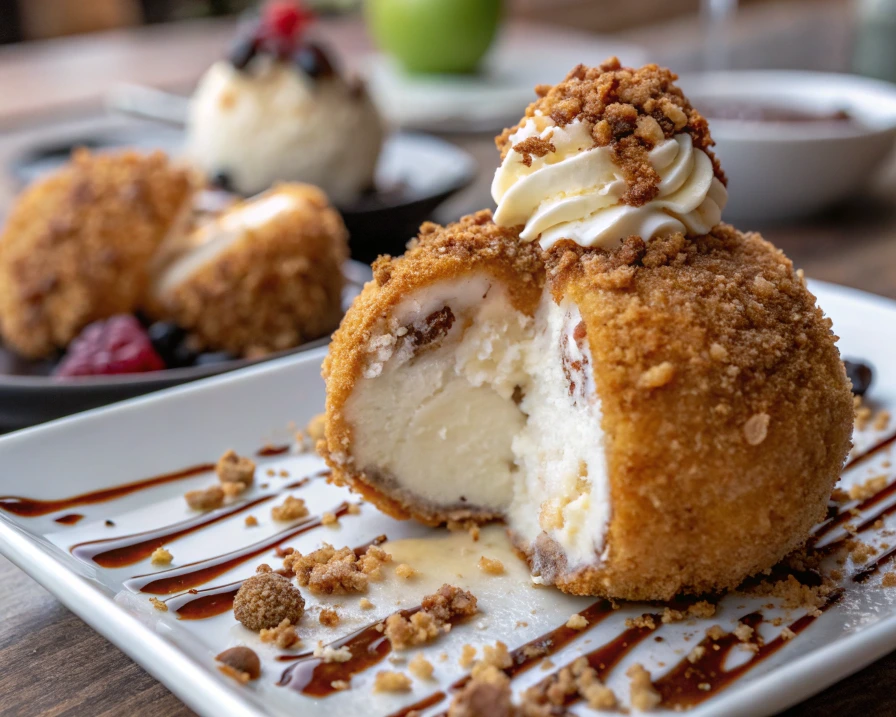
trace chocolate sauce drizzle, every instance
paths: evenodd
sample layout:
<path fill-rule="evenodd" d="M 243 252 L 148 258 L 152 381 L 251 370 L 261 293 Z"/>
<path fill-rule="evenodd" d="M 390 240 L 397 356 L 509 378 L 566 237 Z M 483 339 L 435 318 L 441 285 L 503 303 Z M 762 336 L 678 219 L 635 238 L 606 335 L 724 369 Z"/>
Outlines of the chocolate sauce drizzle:
<path fill-rule="evenodd" d="M 267 445 L 258 450 L 256 454 L 259 457 L 269 457 L 282 455 L 288 453 L 291 447 L 292 446 L 288 445 L 280 445 L 276 446 L 272 445 Z"/>
<path fill-rule="evenodd" d="M 97 540 L 77 544 L 71 548 L 71 553 L 77 558 L 86 562 L 91 561 L 105 568 L 118 568 L 132 565 L 150 556 L 156 549 L 177 539 L 246 511 L 256 506 L 276 498 L 277 494 L 271 494 L 225 509 L 188 519 L 163 528 L 120 537 Z"/>
<path fill-rule="evenodd" d="M 295 655 L 280 655 L 277 659 L 282 661 L 295 660 L 283 673 L 277 685 L 285 686 L 309 696 L 318 697 L 325 697 L 337 691 L 331 684 L 336 681 L 349 681 L 351 677 L 381 662 L 391 651 L 391 643 L 378 628 L 384 621 L 378 621 L 360 629 L 328 645 L 334 649 L 347 648 L 351 653 L 351 658 L 344 662 L 324 662 L 322 658 L 315 657 L 311 651 Z M 403 610 L 397 613 L 407 618 L 423 608 L 419 607 Z"/>
<path fill-rule="evenodd" d="M 64 525 L 73 525 L 77 523 L 84 518 L 84 514 L 73 513 L 69 513 L 61 516 L 54 519 L 54 522 Z"/>
<path fill-rule="evenodd" d="M 159 573 L 140 575 L 125 581 L 124 586 L 132 591 L 158 595 L 168 595 L 201 585 L 292 538 L 321 526 L 323 521 L 320 515 L 307 519 L 270 537 L 241 549 L 213 558 L 195 562 L 181 567 Z M 339 518 L 348 512 L 349 503 L 343 502 L 331 511 Z"/>
<path fill-rule="evenodd" d="M 786 645 L 789 641 L 780 634 L 770 641 L 759 646 L 758 650 L 749 661 L 725 671 L 724 666 L 730 652 L 741 642 L 734 633 L 728 633 L 716 640 L 707 637 L 698 644 L 704 648 L 702 654 L 692 653 L 693 660 L 684 658 L 652 684 L 662 697 L 662 706 L 678 710 L 692 708 L 722 691 L 751 669 Z M 810 626 L 818 617 L 807 614 L 789 625 L 790 631 L 797 635 Z M 740 622 L 756 630 L 765 618 L 759 613 L 751 613 L 741 618 Z M 824 612 L 836 603 L 842 593 L 836 593 L 819 609 Z"/>
<path fill-rule="evenodd" d="M 107 488 L 57 500 L 42 500 L 13 496 L 0 497 L 0 509 L 24 517 L 36 517 L 78 506 L 107 502 L 152 487 L 182 480 L 213 470 L 215 464 L 201 464 L 180 471 L 164 474 L 143 480 Z"/>

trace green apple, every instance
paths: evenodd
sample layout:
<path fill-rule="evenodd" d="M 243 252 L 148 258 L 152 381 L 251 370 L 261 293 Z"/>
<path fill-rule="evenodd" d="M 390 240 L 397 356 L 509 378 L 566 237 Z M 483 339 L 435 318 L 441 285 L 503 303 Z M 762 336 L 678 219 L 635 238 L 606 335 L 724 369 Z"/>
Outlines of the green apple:
<path fill-rule="evenodd" d="M 381 49 L 396 58 L 407 71 L 419 73 L 465 73 L 474 71 L 494 39 L 501 13 L 502 0 L 369 0 L 365 3 L 367 23 L 374 40 Z"/>

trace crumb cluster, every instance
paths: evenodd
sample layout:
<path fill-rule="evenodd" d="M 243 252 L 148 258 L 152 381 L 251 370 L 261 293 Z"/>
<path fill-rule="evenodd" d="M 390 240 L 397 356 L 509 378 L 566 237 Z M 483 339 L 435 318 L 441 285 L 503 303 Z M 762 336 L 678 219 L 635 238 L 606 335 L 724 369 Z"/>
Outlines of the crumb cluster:
<path fill-rule="evenodd" d="M 271 517 L 277 521 L 290 521 L 302 518 L 308 516 L 309 512 L 304 500 L 290 495 L 285 498 L 283 504 L 271 507 Z"/>
<path fill-rule="evenodd" d="M 526 120 L 537 113 L 549 116 L 560 128 L 574 121 L 585 122 L 590 129 L 595 147 L 610 147 L 629 185 L 622 201 L 633 206 L 642 206 L 657 195 L 660 178 L 648 159 L 648 152 L 658 143 L 680 133 L 690 134 L 695 147 L 707 152 L 712 160 L 716 175 L 725 183 L 721 167 L 710 149 L 713 144 L 706 119 L 692 106 L 679 88 L 674 83 L 678 76 L 667 69 L 651 64 L 638 69 L 623 67 L 614 56 L 598 67 L 576 66 L 562 82 L 554 86 L 544 85 L 535 88 L 539 98 L 528 107 L 521 123 L 504 131 L 495 141 L 503 159 L 511 148 L 520 153 L 525 164 L 531 164 L 531 156 L 542 156 L 555 150 L 549 140 L 530 138 L 511 147 L 511 137 Z"/>
<path fill-rule="evenodd" d="M 250 630 L 259 631 L 263 629 L 279 628 L 285 619 L 293 625 L 297 624 L 304 613 L 305 602 L 300 592 L 287 578 L 272 571 L 268 565 L 261 565 L 256 574 L 243 582 L 234 599 L 234 614 L 237 620 Z"/>
<path fill-rule="evenodd" d="M 300 638 L 292 621 L 288 618 L 284 618 L 276 627 L 270 628 L 262 628 L 259 632 L 259 636 L 262 642 L 271 643 L 282 649 L 288 649 L 297 646 L 300 641 Z"/>
<path fill-rule="evenodd" d="M 310 589 L 312 593 L 325 594 L 358 593 L 366 592 L 370 580 L 379 580 L 382 576 L 382 566 L 391 561 L 391 556 L 376 545 L 369 546 L 363 555 L 358 556 L 353 549 L 346 547 L 337 549 L 325 542 L 321 548 L 306 555 L 295 551 L 284 557 L 284 568 L 295 573 L 299 585 Z"/>
<path fill-rule="evenodd" d="M 246 487 L 251 486 L 254 480 L 256 465 L 250 458 L 240 456 L 232 449 L 225 452 L 216 464 L 216 473 L 222 484 L 233 483 L 238 483 L 242 484 Z"/>
<path fill-rule="evenodd" d="M 421 604 L 421 609 L 408 617 L 398 613 L 389 616 L 385 623 L 384 633 L 395 650 L 404 650 L 431 642 L 441 633 L 450 631 L 452 622 L 471 616 L 478 612 L 476 597 L 471 593 L 445 583 L 437 592 L 424 597 Z"/>

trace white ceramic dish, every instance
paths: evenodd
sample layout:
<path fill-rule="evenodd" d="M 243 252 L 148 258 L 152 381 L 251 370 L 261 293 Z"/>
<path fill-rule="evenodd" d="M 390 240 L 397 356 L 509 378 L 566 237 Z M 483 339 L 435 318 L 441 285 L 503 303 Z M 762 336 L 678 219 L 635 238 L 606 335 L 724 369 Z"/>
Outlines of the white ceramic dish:
<path fill-rule="evenodd" d="M 153 567 L 147 558 L 125 567 L 104 567 L 70 550 L 73 544 L 160 528 L 191 518 L 182 498 L 183 491 L 215 481 L 208 471 L 170 480 L 105 501 L 57 506 L 45 515 L 26 517 L 11 512 L 10 495 L 51 501 L 213 461 L 228 447 L 243 453 L 291 440 L 292 432 L 321 410 L 324 394 L 319 372 L 321 349 L 75 416 L 0 438 L 0 550 L 85 620 L 130 655 L 201 715 L 388 714 L 448 686 L 465 672 L 456 661 L 464 643 L 480 646 L 502 639 L 513 649 L 565 623 L 569 616 L 595 602 L 533 586 L 523 566 L 512 556 L 499 526 L 484 530 L 480 540 L 392 520 L 365 504 L 358 515 L 345 515 L 338 525 L 299 532 L 304 524 L 274 525 L 268 514 L 287 484 L 320 470 L 320 460 L 309 454 L 285 454 L 259 458 L 256 486 L 246 500 L 260 501 L 249 509 L 239 504 L 202 518 L 219 518 L 201 529 L 164 542 L 175 558 L 171 568 Z M 414 680 L 413 692 L 405 695 L 371 694 L 374 675 L 379 669 L 404 669 L 386 660 L 351 677 L 352 689 L 316 699 L 275 683 L 288 663 L 274 661 L 278 652 L 236 623 L 229 611 L 204 620 L 178 620 L 175 613 L 194 595 L 173 596 L 168 613 L 154 610 L 139 585 L 220 564 L 214 557 L 254 545 L 257 554 L 194 586 L 201 590 L 247 577 L 261 561 L 280 566 L 272 551 L 281 541 L 305 552 L 323 542 L 356 547 L 381 534 L 389 536 L 385 546 L 398 562 L 407 562 L 421 573 L 410 581 L 399 579 L 389 567 L 385 581 L 373 584 L 369 596 L 376 608 L 361 611 L 355 598 L 340 596 L 320 599 L 307 593 L 308 611 L 299 626 L 306 650 L 381 619 L 395 610 L 410 607 L 445 581 L 470 589 L 480 598 L 481 614 L 422 650 L 435 666 L 434 681 Z M 714 623 L 730 631 L 738 618 L 761 609 L 766 619 L 758 628 L 766 641 L 764 660 L 738 649 L 731 651 L 726 670 L 755 659 L 739 678 L 698 705 L 691 714 L 758 715 L 775 713 L 853 672 L 896 647 L 896 590 L 881 589 L 879 573 L 859 584 L 848 577 L 862 567 L 846 563 L 842 597 L 814 621 L 801 618 L 804 610 L 765 609 L 775 599 L 727 595 L 713 618 L 659 625 L 655 632 L 626 630 L 625 619 L 662 611 L 662 605 L 627 604 L 603 617 L 551 657 L 555 670 L 582 654 L 625 639 L 628 646 L 606 672 L 606 683 L 628 704 L 627 667 L 641 662 L 657 679 L 685 657 Z M 844 354 L 869 360 L 878 368 L 872 394 L 878 405 L 896 408 L 895 334 L 896 303 L 858 292 L 815 283 L 821 303 L 834 320 Z M 263 657 L 263 677 L 245 687 L 217 672 L 213 655 L 235 644 L 247 644 Z M 313 515 L 330 510 L 350 496 L 318 478 L 292 491 L 305 498 Z M 882 450 L 846 471 L 845 482 L 861 482 L 882 471 L 894 482 L 894 469 L 881 466 L 889 452 Z M 485 576 L 475 566 L 480 555 L 501 559 L 507 570 L 503 576 Z M 321 626 L 316 619 L 320 606 L 335 604 L 343 620 L 336 629 Z M 857 451 L 862 453 L 896 427 L 867 431 L 857 436 Z M 513 679 L 519 691 L 549 673 L 536 666 Z M 790 642 L 774 641 L 784 625 L 806 627 Z M 54 519 L 75 512 L 85 517 L 73 526 L 61 525 Z M 866 510 L 872 516 L 894 503 L 895 494 Z M 863 531 L 861 539 L 878 544 L 881 531 Z M 822 541 L 835 540 L 843 532 L 835 527 Z M 260 526 L 246 527 L 244 517 L 253 514 Z M 441 701 L 426 713 L 444 711 L 448 701 Z M 887 527 L 896 527 L 896 514 L 885 518 Z M 778 628 L 770 622 L 776 616 L 785 620 Z"/>
<path fill-rule="evenodd" d="M 754 228 L 749 224 L 782 220 L 811 213 L 860 192 L 887 157 L 896 141 L 896 85 L 853 75 L 783 71 L 748 71 L 683 75 L 679 84 L 698 110 L 702 103 L 748 102 L 813 112 L 847 111 L 858 123 L 814 122 L 774 123 L 710 118 L 710 127 L 718 155 L 729 180 L 729 201 L 724 212 L 724 220 L 744 223 L 743 229 Z"/>

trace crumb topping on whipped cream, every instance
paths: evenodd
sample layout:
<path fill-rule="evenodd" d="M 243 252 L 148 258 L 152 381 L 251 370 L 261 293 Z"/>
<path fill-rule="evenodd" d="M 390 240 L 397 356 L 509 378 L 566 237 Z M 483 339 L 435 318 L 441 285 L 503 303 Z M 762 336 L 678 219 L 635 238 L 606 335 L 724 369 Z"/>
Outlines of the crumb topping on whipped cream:
<path fill-rule="evenodd" d="M 727 197 L 724 175 L 710 149 L 712 142 L 705 119 L 691 107 L 674 83 L 675 74 L 652 65 L 636 70 L 622 68 L 615 58 L 597 68 L 577 67 L 561 84 L 547 90 L 538 88 L 541 98 L 529 107 L 522 121 L 495 140 L 503 156 L 492 185 L 492 195 L 498 206 L 494 221 L 501 226 L 522 226 L 521 238 L 525 241 L 539 240 L 545 250 L 564 238 L 586 247 L 612 248 L 628 236 L 637 235 L 646 240 L 678 232 L 693 235 L 705 234 L 719 222 Z"/>

